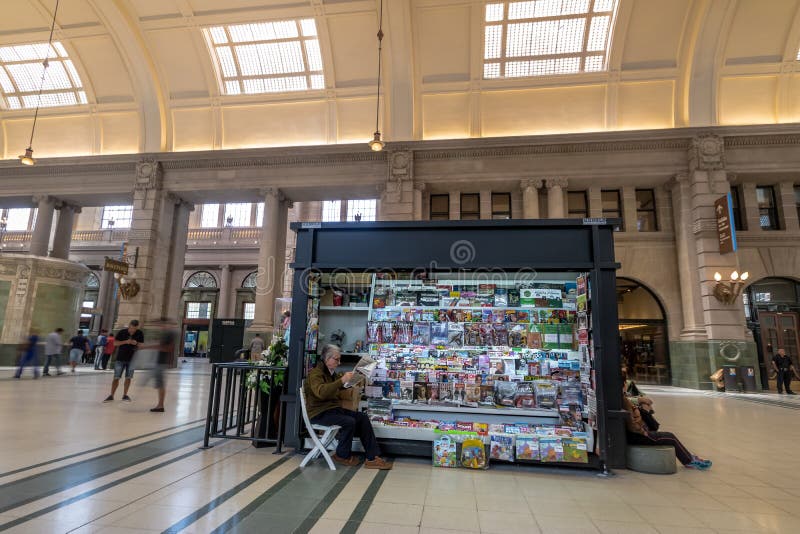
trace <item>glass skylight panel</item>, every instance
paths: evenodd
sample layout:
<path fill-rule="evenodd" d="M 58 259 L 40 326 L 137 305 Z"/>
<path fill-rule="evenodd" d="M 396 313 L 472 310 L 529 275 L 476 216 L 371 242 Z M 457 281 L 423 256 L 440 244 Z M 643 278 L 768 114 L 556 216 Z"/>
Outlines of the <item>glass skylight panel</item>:
<path fill-rule="evenodd" d="M 314 89 L 324 89 L 325 84 L 321 51 L 314 19 L 295 20 L 209 27 L 205 32 L 207 41 L 217 63 L 221 90 L 228 95 L 299 91 Z"/>
<path fill-rule="evenodd" d="M 611 26 L 617 6 L 617 0 L 530 0 L 526 1 L 496 2 L 487 4 L 485 10 L 484 79 L 570 74 L 605 70 Z"/>
<path fill-rule="evenodd" d="M 229 203 L 225 205 L 225 224 L 228 225 L 229 217 L 231 221 L 230 226 L 237 227 L 250 227 L 251 203 Z"/>
<path fill-rule="evenodd" d="M 51 44 L 41 43 L 5 46 L 0 47 L 0 87 L 6 109 L 34 108 L 38 105 L 43 107 L 64 106 L 88 103 L 80 77 L 64 46 L 58 41 Z M 48 57 L 49 65 L 42 80 L 44 70 L 43 61 Z M 37 97 L 41 85 L 42 91 L 41 101 Z"/>
<path fill-rule="evenodd" d="M 215 228 L 219 227 L 219 204 L 205 204 L 202 206 L 201 217 L 201 228 Z"/>
<path fill-rule="evenodd" d="M 31 213 L 31 208 L 13 208 L 8 210 L 7 211 L 6 231 L 27 231 Z"/>
<path fill-rule="evenodd" d="M 323 203 L 322 222 L 339 222 L 341 217 L 341 201 L 338 200 L 334 201 L 324 201 Z"/>

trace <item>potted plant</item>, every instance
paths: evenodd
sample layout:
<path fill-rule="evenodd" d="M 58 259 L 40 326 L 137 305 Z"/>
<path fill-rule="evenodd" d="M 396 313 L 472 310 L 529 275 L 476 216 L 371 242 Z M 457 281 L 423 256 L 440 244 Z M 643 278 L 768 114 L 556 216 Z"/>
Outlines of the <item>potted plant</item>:
<path fill-rule="evenodd" d="M 259 407 L 255 437 L 262 439 L 266 437 L 273 439 L 277 437 L 279 417 L 280 399 L 286 377 L 286 370 L 251 370 L 246 377 L 246 386 L 251 389 L 258 389 Z M 271 344 L 257 359 L 251 360 L 251 363 L 259 367 L 279 367 L 286 368 L 288 360 L 288 347 L 283 339 L 278 336 L 274 336 Z M 263 447 L 267 444 L 255 442 L 254 447 Z M 272 380 L 272 388 L 269 387 Z M 266 434 L 269 427 L 269 435 Z"/>

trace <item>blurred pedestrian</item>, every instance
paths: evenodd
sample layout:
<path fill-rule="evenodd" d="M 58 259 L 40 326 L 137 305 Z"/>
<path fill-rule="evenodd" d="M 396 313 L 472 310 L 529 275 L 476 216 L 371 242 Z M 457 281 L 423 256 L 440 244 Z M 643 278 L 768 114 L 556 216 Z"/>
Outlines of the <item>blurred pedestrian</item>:
<path fill-rule="evenodd" d="M 110 359 L 113 354 L 115 347 L 115 339 L 113 335 L 108 335 L 106 339 L 106 345 L 105 345 L 101 363 L 102 370 L 106 370 Z"/>
<path fill-rule="evenodd" d="M 158 345 L 156 347 L 157 353 L 157 357 L 153 371 L 154 386 L 157 390 L 158 400 L 157 406 L 149 411 L 159 413 L 164 412 L 164 403 L 166 392 L 165 372 L 172 360 L 175 350 L 175 342 L 177 334 L 171 327 L 165 318 L 160 321 L 160 329 Z"/>
<path fill-rule="evenodd" d="M 69 355 L 69 361 L 72 373 L 76 373 L 76 368 L 79 362 L 81 362 L 85 354 L 92 351 L 91 350 L 89 339 L 83 335 L 83 331 L 79 329 L 76 334 L 70 340 L 71 345 Z"/>
<path fill-rule="evenodd" d="M 250 358 L 253 359 L 260 356 L 265 349 L 266 345 L 260 334 L 256 333 L 254 338 L 251 341 L 249 347 L 250 354 Z"/>
<path fill-rule="evenodd" d="M 138 345 L 144 343 L 144 337 L 142 332 L 139 328 L 139 320 L 131 320 L 128 327 L 120 330 L 115 337 L 115 344 L 117 347 L 117 355 L 114 368 L 114 375 L 111 392 L 104 402 L 112 402 L 116 391 L 123 373 L 125 373 L 125 380 L 122 400 L 126 402 L 132 401 L 128 394 L 134 370 L 131 364 Z"/>
<path fill-rule="evenodd" d="M 795 393 L 790 387 L 793 375 L 800 379 L 792 361 L 791 358 L 786 355 L 785 350 L 781 347 L 776 353 L 772 360 L 772 365 L 777 374 L 776 380 L 778 393 L 782 395 L 784 387 L 787 395 L 794 395 Z"/>
<path fill-rule="evenodd" d="M 38 335 L 36 331 L 32 330 L 29 336 L 20 346 L 20 353 L 21 351 L 19 367 L 15 375 L 16 379 L 20 379 L 25 366 L 29 366 L 33 367 L 34 379 L 39 378 L 37 347 L 38 339 Z"/>
<path fill-rule="evenodd" d="M 56 328 L 54 331 L 47 335 L 45 342 L 45 351 L 46 359 L 43 371 L 43 376 L 50 376 L 49 371 L 51 362 L 55 362 L 56 372 L 57 375 L 62 375 L 65 373 L 61 371 L 61 358 L 63 351 L 64 344 L 62 338 L 63 328 Z"/>
<path fill-rule="evenodd" d="M 94 368 L 96 370 L 100 370 L 100 366 L 104 352 L 108 337 L 106 329 L 101 329 L 97 339 L 95 347 Z"/>

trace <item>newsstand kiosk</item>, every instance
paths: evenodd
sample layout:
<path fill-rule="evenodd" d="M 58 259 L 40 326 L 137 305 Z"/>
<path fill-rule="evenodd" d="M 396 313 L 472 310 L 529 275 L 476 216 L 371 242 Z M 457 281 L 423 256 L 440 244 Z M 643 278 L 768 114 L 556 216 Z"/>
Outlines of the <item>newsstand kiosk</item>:
<path fill-rule="evenodd" d="M 334 343 L 341 346 L 344 360 L 372 362 L 358 408 L 367 411 L 383 450 L 391 454 L 432 455 L 433 445 L 448 434 L 477 434 L 486 444 L 491 461 L 600 468 L 625 467 L 624 413 L 622 409 L 613 229 L 620 221 L 612 219 L 577 220 L 428 221 L 417 222 L 293 223 L 290 228 L 297 233 L 293 283 L 285 442 L 291 446 L 302 447 L 304 430 L 296 392 L 325 344 Z"/>

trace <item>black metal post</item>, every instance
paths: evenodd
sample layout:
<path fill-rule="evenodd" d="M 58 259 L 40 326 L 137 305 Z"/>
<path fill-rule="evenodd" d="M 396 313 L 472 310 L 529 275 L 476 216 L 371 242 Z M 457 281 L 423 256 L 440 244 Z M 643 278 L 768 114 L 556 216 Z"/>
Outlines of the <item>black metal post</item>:
<path fill-rule="evenodd" d="M 204 440 L 202 449 L 207 449 L 211 447 L 210 443 L 211 425 L 214 399 L 217 397 L 214 394 L 216 382 L 216 372 L 215 365 L 212 364 L 209 393 L 207 412 L 204 434 Z"/>

